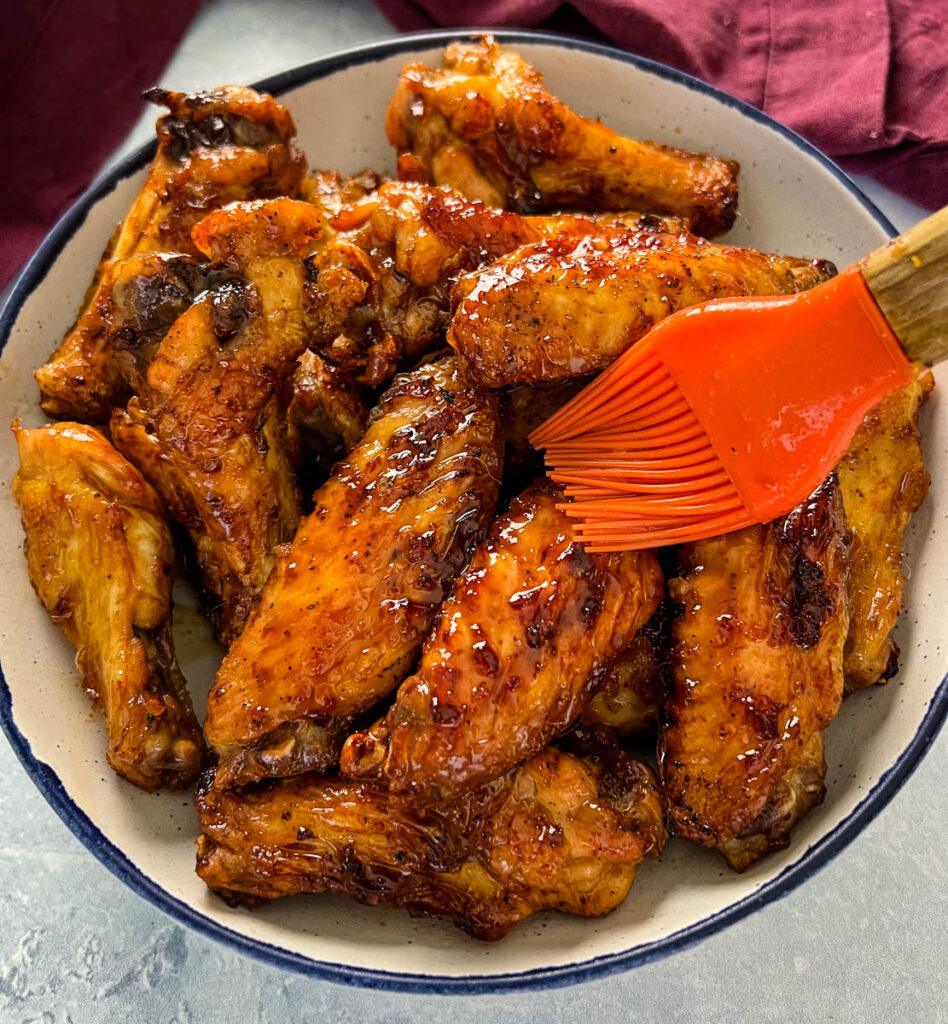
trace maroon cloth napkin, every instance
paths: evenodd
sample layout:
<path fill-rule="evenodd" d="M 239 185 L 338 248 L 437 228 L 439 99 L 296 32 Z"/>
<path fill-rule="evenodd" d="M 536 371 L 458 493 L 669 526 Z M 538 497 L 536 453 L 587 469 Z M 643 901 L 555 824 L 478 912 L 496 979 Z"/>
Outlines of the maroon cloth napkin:
<path fill-rule="evenodd" d="M 156 83 L 201 0 L 165 0 L 160 4 L 145 6 L 120 0 L 58 0 L 54 2 L 15 1 L 4 9 L 3 32 L 0 36 L 0 94 L 3 98 L 3 144 L 0 151 L 0 288 L 32 254 L 53 223 L 91 181 L 99 167 L 130 130 L 142 110 L 141 91 Z"/>
<path fill-rule="evenodd" d="M 948 4 L 943 0 L 616 0 L 573 0 L 572 6 L 594 29 L 622 48 L 681 69 L 749 102 L 796 130 L 852 171 L 870 173 L 885 185 L 920 204 L 933 209 L 948 203 Z M 426 0 L 374 0 L 399 30 L 417 30 L 440 25 L 455 27 L 542 26 L 572 29 L 571 12 L 556 0 Z"/>

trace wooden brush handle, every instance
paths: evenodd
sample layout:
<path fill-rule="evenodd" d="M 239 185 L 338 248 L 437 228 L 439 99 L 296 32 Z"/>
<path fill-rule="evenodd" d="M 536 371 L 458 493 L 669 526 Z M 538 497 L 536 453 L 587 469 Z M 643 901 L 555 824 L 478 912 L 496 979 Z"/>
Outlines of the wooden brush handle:
<path fill-rule="evenodd" d="M 932 363 L 948 357 L 948 205 L 911 228 L 886 245 L 867 256 L 858 266 L 878 305 L 910 358 Z"/>

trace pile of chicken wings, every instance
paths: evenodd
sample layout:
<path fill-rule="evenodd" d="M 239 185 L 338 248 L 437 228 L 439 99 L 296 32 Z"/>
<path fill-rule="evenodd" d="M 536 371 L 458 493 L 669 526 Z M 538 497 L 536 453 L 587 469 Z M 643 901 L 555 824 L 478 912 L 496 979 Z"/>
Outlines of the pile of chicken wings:
<path fill-rule="evenodd" d="M 738 201 L 737 163 L 619 136 L 550 96 L 538 71 L 487 37 L 448 46 L 443 67 L 405 66 L 386 114 L 386 132 L 397 153 L 397 179 L 307 169 L 290 112 L 270 96 L 233 86 L 191 96 L 154 89 L 146 97 L 165 106 L 148 180 L 105 252 L 76 322 L 36 376 L 49 427 L 14 426 L 21 463 L 15 481 L 31 581 L 52 619 L 75 647 L 83 686 L 104 718 L 111 766 L 144 789 L 196 787 L 199 876 L 228 902 L 254 905 L 286 894 L 326 891 L 451 917 L 472 935 L 493 940 L 538 909 L 601 916 L 625 899 L 641 859 L 660 855 L 669 833 L 720 851 L 736 871 L 789 842 L 792 826 L 824 796 L 823 734 L 847 693 L 891 678 L 899 655 L 889 636 L 901 604 L 903 534 L 928 485 L 917 430 L 917 411 L 933 384 L 928 370 L 870 412 L 835 472 L 798 508 L 769 524 L 657 552 L 590 553 L 573 540 L 561 494 L 526 441 L 529 432 L 671 311 L 716 296 L 784 294 L 810 287 L 836 272 L 830 262 L 771 255 L 707 240 L 732 226 Z M 174 655 L 171 590 L 176 564 L 187 566 L 224 655 L 200 725 Z"/>

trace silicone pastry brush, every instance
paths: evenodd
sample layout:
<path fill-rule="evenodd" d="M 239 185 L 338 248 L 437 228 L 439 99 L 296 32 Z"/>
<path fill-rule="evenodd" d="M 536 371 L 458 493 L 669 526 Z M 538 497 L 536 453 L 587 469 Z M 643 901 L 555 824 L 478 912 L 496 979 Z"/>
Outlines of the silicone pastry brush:
<path fill-rule="evenodd" d="M 787 296 L 713 300 L 678 312 L 661 322 L 529 437 L 535 448 L 544 449 L 550 477 L 566 486 L 566 513 L 577 520 L 576 534 L 593 552 L 645 548 L 695 540 L 770 521 L 805 499 L 832 470 L 867 411 L 887 394 L 910 383 L 910 360 L 937 361 L 948 355 L 948 210 L 947 206 L 836 277 L 805 292 Z"/>

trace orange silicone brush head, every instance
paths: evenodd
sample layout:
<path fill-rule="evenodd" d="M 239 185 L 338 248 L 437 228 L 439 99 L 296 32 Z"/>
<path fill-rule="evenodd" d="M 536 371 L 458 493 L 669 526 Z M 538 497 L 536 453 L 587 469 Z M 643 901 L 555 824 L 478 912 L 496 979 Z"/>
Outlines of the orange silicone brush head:
<path fill-rule="evenodd" d="M 886 394 L 909 383 L 911 365 L 857 268 L 853 268 L 809 291 L 789 296 L 716 300 L 678 312 L 664 321 L 530 436 L 532 445 L 544 449 L 550 477 L 564 484 L 571 503 L 563 507 L 576 521 L 576 535 L 594 551 L 646 548 L 695 540 L 777 518 L 814 491 L 835 465 L 867 411 Z"/>

